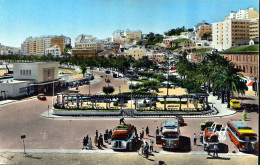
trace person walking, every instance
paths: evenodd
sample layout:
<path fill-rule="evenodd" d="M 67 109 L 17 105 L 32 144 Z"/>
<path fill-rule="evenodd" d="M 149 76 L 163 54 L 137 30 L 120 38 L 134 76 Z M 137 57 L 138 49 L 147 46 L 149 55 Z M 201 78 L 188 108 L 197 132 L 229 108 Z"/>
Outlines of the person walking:
<path fill-rule="evenodd" d="M 213 158 L 218 158 L 218 146 L 216 145 L 214 145 L 214 149 Z"/>
<path fill-rule="evenodd" d="M 89 138 L 87 134 L 86 139 L 86 146 L 88 144 Z"/>
<path fill-rule="evenodd" d="M 144 142 L 143 140 L 142 146 L 141 155 L 143 155 L 145 150 L 146 144 L 145 140 Z"/>
<path fill-rule="evenodd" d="M 98 144 L 97 137 L 96 135 L 94 141 L 96 147 Z"/>
<path fill-rule="evenodd" d="M 100 133 L 99 139 L 101 147 L 102 146 L 104 146 L 102 134 Z"/>
<path fill-rule="evenodd" d="M 150 139 L 150 152 L 153 152 L 153 141 L 154 140 Z"/>
<path fill-rule="evenodd" d="M 200 142 L 203 143 L 203 133 L 201 131 L 200 136 Z"/>
<path fill-rule="evenodd" d="M 207 143 L 206 148 L 208 155 L 210 155 L 210 145 L 211 144 Z"/>
<path fill-rule="evenodd" d="M 146 134 L 148 137 L 149 133 L 149 127 L 147 125 L 146 130 Z"/>
<path fill-rule="evenodd" d="M 98 137 L 98 130 L 96 130 L 96 137 Z"/>
<path fill-rule="evenodd" d="M 148 160 L 149 152 L 149 145 L 146 141 L 144 150 L 145 156 Z"/>
<path fill-rule="evenodd" d="M 193 137 L 194 141 L 194 145 L 196 145 L 196 139 L 197 141 L 196 134 L 194 132 L 194 139 Z"/>
<path fill-rule="evenodd" d="M 92 144 L 91 137 L 88 142 L 88 149 L 91 150 L 92 150 Z"/>
<path fill-rule="evenodd" d="M 144 130 L 142 130 L 142 138 L 144 138 Z"/>
<path fill-rule="evenodd" d="M 156 132 L 156 136 L 160 135 L 159 134 L 159 129 L 157 125 Z"/>

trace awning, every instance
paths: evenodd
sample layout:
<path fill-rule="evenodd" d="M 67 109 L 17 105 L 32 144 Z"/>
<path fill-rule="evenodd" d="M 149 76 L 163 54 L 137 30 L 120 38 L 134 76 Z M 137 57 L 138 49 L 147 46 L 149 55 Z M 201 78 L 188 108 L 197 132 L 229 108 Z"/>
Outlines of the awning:
<path fill-rule="evenodd" d="M 246 86 L 254 86 L 252 85 L 256 82 L 252 81 Z"/>
<path fill-rule="evenodd" d="M 170 71 L 173 71 L 178 70 L 176 69 L 178 68 L 174 67 L 170 69 L 172 70 Z"/>

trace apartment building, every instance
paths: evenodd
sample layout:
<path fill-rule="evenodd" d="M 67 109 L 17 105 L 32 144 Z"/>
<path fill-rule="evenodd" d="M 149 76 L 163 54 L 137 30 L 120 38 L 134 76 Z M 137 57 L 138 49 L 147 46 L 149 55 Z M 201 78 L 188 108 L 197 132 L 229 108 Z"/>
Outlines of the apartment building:
<path fill-rule="evenodd" d="M 252 8 L 247 9 L 249 10 L 240 10 L 237 12 L 231 12 L 229 16 L 226 16 L 225 20 L 220 22 L 216 22 L 212 24 L 212 47 L 216 49 L 221 51 L 222 50 L 228 49 L 233 46 L 237 41 L 242 40 L 247 40 L 251 38 L 258 38 L 259 32 L 259 28 L 258 30 L 259 24 L 259 13 L 255 10 Z"/>
<path fill-rule="evenodd" d="M 65 41 L 64 37 L 55 37 L 51 38 L 51 47 L 55 46 L 55 45 L 59 47 L 62 55 L 64 55 Z"/>
<path fill-rule="evenodd" d="M 255 20 L 251 20 L 249 24 L 250 28 L 250 39 L 259 38 L 259 19 L 253 19 Z"/>
<path fill-rule="evenodd" d="M 59 46 L 57 45 L 52 46 L 54 47 L 47 48 L 46 47 L 45 52 L 46 55 L 59 56 L 57 57 L 61 56 L 61 51 Z"/>
<path fill-rule="evenodd" d="M 132 47 L 130 48 L 128 49 L 130 50 L 126 50 L 126 55 L 129 56 L 131 55 L 135 60 L 138 60 L 145 56 L 146 56 L 146 49 L 143 47 Z"/>
<path fill-rule="evenodd" d="M 125 35 L 126 43 L 129 44 L 133 43 L 134 41 L 138 41 L 142 40 L 142 32 L 138 30 L 139 31 L 133 31 L 127 30 L 125 33 Z"/>
<path fill-rule="evenodd" d="M 72 55 L 73 57 L 76 56 L 80 57 L 89 58 L 97 56 L 97 54 L 103 51 L 104 49 L 104 44 L 99 40 L 98 40 L 90 35 L 86 35 L 82 34 L 75 39 L 75 49 L 72 50 Z"/>
<path fill-rule="evenodd" d="M 59 46 L 61 53 L 62 56 L 64 53 L 64 49 L 66 44 L 70 44 L 71 42 L 71 38 L 60 35 L 62 36 L 55 36 L 49 35 L 51 36 L 30 37 L 28 37 L 21 45 L 22 54 L 25 55 L 33 55 L 40 56 L 47 55 L 45 50 L 56 45 Z"/>

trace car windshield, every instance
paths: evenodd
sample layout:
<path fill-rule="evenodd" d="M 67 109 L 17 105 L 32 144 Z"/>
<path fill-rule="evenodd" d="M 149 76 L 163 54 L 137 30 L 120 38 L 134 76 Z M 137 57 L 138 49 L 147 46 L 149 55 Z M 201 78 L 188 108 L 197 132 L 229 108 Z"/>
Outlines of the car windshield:
<path fill-rule="evenodd" d="M 233 101 L 234 104 L 238 104 L 240 102 L 236 101 Z"/>
<path fill-rule="evenodd" d="M 162 137 L 167 138 L 178 138 L 178 136 L 176 135 L 165 135 Z"/>

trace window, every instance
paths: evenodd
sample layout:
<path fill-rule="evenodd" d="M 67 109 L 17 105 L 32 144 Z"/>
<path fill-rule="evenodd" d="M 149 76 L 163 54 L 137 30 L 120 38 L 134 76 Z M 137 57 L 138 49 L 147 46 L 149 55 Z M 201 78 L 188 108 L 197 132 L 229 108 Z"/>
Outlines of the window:
<path fill-rule="evenodd" d="M 23 75 L 25 75 L 25 70 L 23 70 Z"/>
<path fill-rule="evenodd" d="M 28 75 L 28 70 L 26 70 L 26 75 Z"/>
<path fill-rule="evenodd" d="M 20 75 L 22 75 L 22 70 L 20 70 Z"/>
<path fill-rule="evenodd" d="M 29 76 L 31 76 L 31 70 L 29 70 Z"/>

